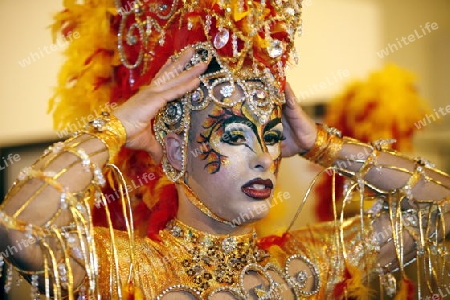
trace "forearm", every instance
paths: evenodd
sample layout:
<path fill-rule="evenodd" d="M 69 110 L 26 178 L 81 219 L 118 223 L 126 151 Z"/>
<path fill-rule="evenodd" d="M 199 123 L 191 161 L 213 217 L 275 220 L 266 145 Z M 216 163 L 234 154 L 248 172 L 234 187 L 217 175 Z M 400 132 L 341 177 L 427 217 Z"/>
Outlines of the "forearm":
<path fill-rule="evenodd" d="M 22 171 L 14 185 L 7 195 L 2 205 L 1 236 L 1 250 L 9 255 L 7 259 L 20 269 L 26 272 L 38 272 L 50 267 L 56 262 L 60 262 L 65 257 L 58 238 L 54 235 L 53 228 L 61 229 L 67 227 L 67 231 L 77 223 L 74 219 L 73 211 L 70 207 L 78 208 L 77 206 L 83 205 L 78 196 L 83 194 L 93 181 L 97 183 L 102 180 L 101 170 L 108 158 L 108 151 L 104 144 L 98 139 L 89 135 L 82 135 L 62 143 L 57 143 L 46 152 L 33 166 Z M 78 286 L 84 278 L 85 270 L 70 257 L 74 286 Z M 78 236 L 74 235 L 72 244 L 79 248 Z"/>
<path fill-rule="evenodd" d="M 387 150 L 378 150 L 369 145 L 360 143 L 344 143 L 336 161 L 333 164 L 338 170 L 355 178 L 356 179 L 360 177 L 365 181 L 368 186 L 380 192 L 387 193 L 398 190 L 404 192 L 408 197 L 420 202 L 433 202 L 443 200 L 450 196 L 450 177 L 446 174 L 432 168 L 427 163 L 411 159 L 396 152 Z"/>
<path fill-rule="evenodd" d="M 450 196 L 450 176 L 434 168 L 428 163 L 422 160 L 412 159 L 394 151 L 388 149 L 389 143 L 381 141 L 370 144 L 362 143 L 352 139 L 340 137 L 319 128 L 316 144 L 305 157 L 325 167 L 332 167 L 338 172 L 351 178 L 355 181 L 362 180 L 366 186 L 382 194 L 397 192 L 401 193 L 410 200 L 429 203 L 443 201 Z"/>
<path fill-rule="evenodd" d="M 101 186 L 105 183 L 102 170 L 110 158 L 117 154 L 126 137 L 124 129 L 119 121 L 112 116 L 98 121 L 101 126 L 93 126 L 90 130 L 62 143 L 57 143 L 45 151 L 44 155 L 32 166 L 23 170 L 7 195 L 1 207 L 0 229 L 2 250 L 5 258 L 23 274 L 28 276 L 37 285 L 36 281 L 48 281 L 45 285 L 47 297 L 51 293 L 57 298 L 66 293 L 73 294 L 73 288 L 79 286 L 85 277 L 90 280 L 96 274 L 95 249 L 89 199 L 102 200 Z M 50 293 L 50 286 L 54 287 Z"/>

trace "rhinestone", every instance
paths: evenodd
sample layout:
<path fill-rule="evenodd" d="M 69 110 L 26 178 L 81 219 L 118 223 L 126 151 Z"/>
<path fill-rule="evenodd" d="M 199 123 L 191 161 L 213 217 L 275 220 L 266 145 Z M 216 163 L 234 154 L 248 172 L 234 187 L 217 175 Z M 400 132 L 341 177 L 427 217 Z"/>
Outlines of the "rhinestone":
<path fill-rule="evenodd" d="M 202 96 L 200 91 L 198 90 L 194 90 L 196 91 L 192 92 L 191 97 L 192 102 L 196 103 L 200 102 L 202 97 L 200 96 Z"/>
<path fill-rule="evenodd" d="M 222 243 L 222 249 L 226 252 L 224 253 L 228 253 L 232 251 L 236 248 L 237 242 L 235 238 L 233 237 L 229 237 L 225 239 L 224 239 Z"/>
<path fill-rule="evenodd" d="M 163 11 L 167 9 L 168 7 L 168 5 L 166 4 L 162 4 L 159 8 L 160 11 Z"/>
<path fill-rule="evenodd" d="M 137 4 L 135 4 L 134 9 L 135 14 L 137 15 L 141 15 L 142 13 L 143 12 L 141 7 Z"/>
<path fill-rule="evenodd" d="M 305 284 L 308 278 L 307 272 L 303 270 L 301 271 L 297 274 L 297 278 L 296 276 L 298 282 L 303 285 L 304 284 Z"/>
<path fill-rule="evenodd" d="M 267 122 L 268 118 L 267 116 L 263 115 L 264 116 L 260 116 L 259 120 L 260 124 L 263 124 Z"/>
<path fill-rule="evenodd" d="M 234 90 L 234 87 L 231 85 L 226 85 L 228 86 L 223 86 L 220 91 L 221 94 L 225 97 L 230 97 L 232 94 Z"/>
<path fill-rule="evenodd" d="M 180 237 L 182 232 L 181 228 L 177 226 L 174 226 L 171 231 L 173 236 L 178 237 Z"/>
<path fill-rule="evenodd" d="M 175 117 L 177 112 L 175 107 L 174 106 L 170 106 L 167 110 L 167 113 L 169 117 Z"/>
<path fill-rule="evenodd" d="M 303 25 L 300 25 L 297 30 L 299 31 L 297 31 L 299 38 L 303 33 Z"/>
<path fill-rule="evenodd" d="M 293 16 L 294 16 L 295 12 L 295 10 L 291 7 L 289 7 L 285 9 L 286 14 Z"/>
<path fill-rule="evenodd" d="M 282 42 L 278 40 L 273 40 L 270 44 L 268 48 L 268 53 L 270 57 L 274 58 L 278 57 L 282 55 L 284 50 Z"/>
<path fill-rule="evenodd" d="M 216 35 L 213 42 L 214 46 L 216 49 L 220 49 L 224 47 L 227 43 L 229 40 L 229 32 L 227 29 L 223 28 L 216 34 Z"/>
<path fill-rule="evenodd" d="M 127 41 L 128 45 L 135 45 L 137 43 L 137 39 L 136 36 L 131 35 L 127 37 Z"/>
<path fill-rule="evenodd" d="M 198 265 L 197 265 L 193 267 L 193 271 L 197 274 L 198 274 L 202 273 L 204 269 L 202 269 L 204 268 Z"/>
<path fill-rule="evenodd" d="M 259 90 L 256 90 L 255 94 L 257 99 L 261 100 L 266 98 L 266 94 L 265 90 L 257 89 Z"/>
<path fill-rule="evenodd" d="M 19 180 L 24 180 L 28 178 L 30 171 L 31 173 L 31 168 L 29 167 L 24 168 L 19 174 L 18 177 Z"/>
<path fill-rule="evenodd" d="M 63 149 L 64 145 L 62 142 L 57 142 L 59 143 L 55 143 L 52 148 L 52 150 L 54 153 L 58 153 L 59 152 Z"/>
<path fill-rule="evenodd" d="M 105 120 L 101 119 L 94 119 L 91 124 L 92 124 L 92 127 L 98 131 L 102 131 L 103 130 L 106 123 Z"/>
<path fill-rule="evenodd" d="M 209 248 L 209 247 L 213 246 L 213 243 L 210 237 L 204 237 L 202 242 L 205 246 Z"/>

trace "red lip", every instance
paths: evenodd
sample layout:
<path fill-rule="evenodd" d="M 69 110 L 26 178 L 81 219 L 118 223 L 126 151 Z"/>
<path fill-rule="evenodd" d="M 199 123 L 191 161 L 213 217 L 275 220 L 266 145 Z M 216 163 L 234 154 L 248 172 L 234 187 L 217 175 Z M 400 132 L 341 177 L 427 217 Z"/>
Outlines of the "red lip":
<path fill-rule="evenodd" d="M 271 194 L 271 190 L 273 189 L 273 185 L 272 181 L 268 179 L 264 180 L 260 178 L 256 178 L 244 184 L 241 188 L 242 192 L 246 194 L 248 196 L 254 199 L 259 200 L 263 200 L 269 198 Z M 264 188 L 260 189 L 255 188 L 254 184 L 255 185 L 264 185 Z"/>

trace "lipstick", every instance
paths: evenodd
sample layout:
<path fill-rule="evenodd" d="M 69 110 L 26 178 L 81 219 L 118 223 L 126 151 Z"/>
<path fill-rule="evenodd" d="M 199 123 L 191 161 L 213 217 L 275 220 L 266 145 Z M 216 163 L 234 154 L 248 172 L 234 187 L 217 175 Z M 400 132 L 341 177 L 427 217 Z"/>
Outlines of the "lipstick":
<path fill-rule="evenodd" d="M 271 180 L 267 179 L 264 180 L 260 178 L 256 178 L 256 179 L 251 180 L 243 185 L 241 188 L 242 192 L 247 195 L 247 196 L 257 200 L 263 200 L 269 198 L 271 194 L 271 192 L 273 188 L 273 184 Z"/>

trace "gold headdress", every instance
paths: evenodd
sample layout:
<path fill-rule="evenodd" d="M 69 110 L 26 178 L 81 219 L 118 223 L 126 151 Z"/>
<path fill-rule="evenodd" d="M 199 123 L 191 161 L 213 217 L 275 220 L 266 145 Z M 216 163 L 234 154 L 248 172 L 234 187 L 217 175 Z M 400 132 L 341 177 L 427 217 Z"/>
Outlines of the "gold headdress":
<path fill-rule="evenodd" d="M 215 48 L 222 61 L 235 76 L 241 69 L 251 67 L 257 76 L 268 68 L 280 84 L 284 84 L 285 76 L 284 69 L 291 50 L 296 61 L 297 55 L 293 46 L 294 37 L 297 31 L 301 32 L 301 1 L 273 0 L 250 1 L 238 0 L 205 0 L 141 1 L 116 1 L 117 8 L 121 17 L 118 35 L 118 47 L 121 61 L 134 75 L 130 79 L 132 84 L 152 67 L 156 61 L 165 61 L 164 56 L 169 56 L 178 52 L 187 45 L 191 45 L 201 42 L 207 42 Z"/>
<path fill-rule="evenodd" d="M 139 84 L 148 79 L 149 70 L 159 69 L 154 67 L 167 60 L 167 54 L 179 55 L 186 46 L 194 46 L 196 53 L 187 68 L 201 61 L 217 63 L 217 71 L 201 75 L 202 87 L 176 101 L 169 103 L 159 114 L 156 120 L 155 128 L 159 142 L 164 145 L 163 141 L 166 134 L 172 132 L 184 134 L 185 152 L 190 124 L 190 111 L 205 109 L 211 101 L 222 107 L 231 107 L 240 102 L 245 102 L 256 119 L 263 123 L 271 113 L 274 105 L 280 105 L 284 103 L 283 93 L 278 93 L 283 89 L 285 81 L 285 66 L 291 51 L 295 59 L 297 55 L 293 46 L 294 36 L 301 24 L 301 1 L 287 1 L 283 0 L 263 1 L 224 0 L 216 1 L 207 0 L 187 1 L 174 0 L 173 2 L 144 2 L 136 1 L 127 7 L 117 7 L 121 16 L 118 38 L 118 48 L 122 63 L 130 72 L 130 84 Z M 176 181 L 184 174 L 185 160 L 181 171 L 175 170 L 164 157 L 163 164 L 164 171 L 172 181 Z M 239 89 L 243 96 L 232 102 L 230 96 Z M 220 84 L 221 100 L 214 95 L 213 89 Z M 161 80 L 170 79 L 170 74 Z"/>

